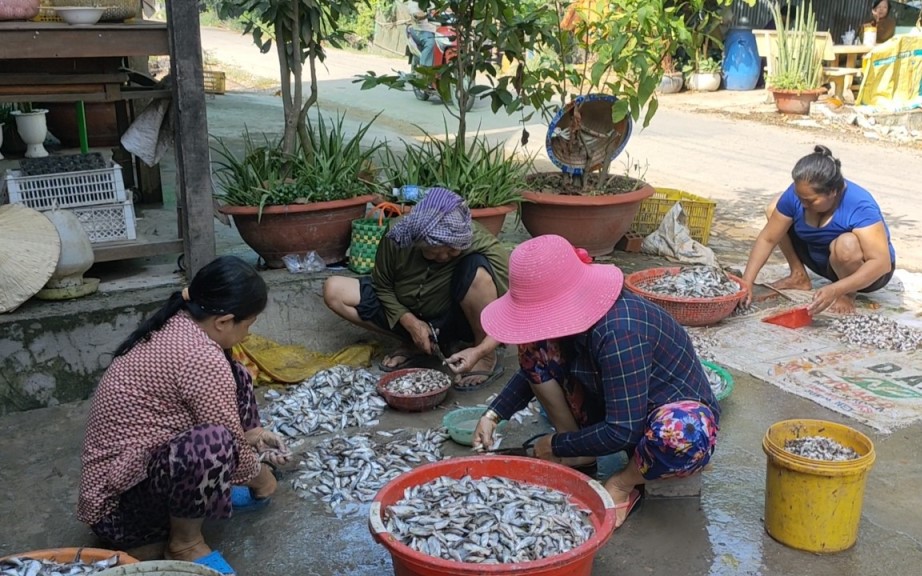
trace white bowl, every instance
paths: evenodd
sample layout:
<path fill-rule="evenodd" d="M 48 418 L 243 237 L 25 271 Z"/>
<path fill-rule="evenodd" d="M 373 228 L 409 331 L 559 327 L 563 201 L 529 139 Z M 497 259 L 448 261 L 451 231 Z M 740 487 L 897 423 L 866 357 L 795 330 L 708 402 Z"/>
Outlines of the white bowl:
<path fill-rule="evenodd" d="M 77 26 L 86 26 L 96 24 L 100 19 L 106 8 L 104 7 L 54 7 L 56 14 L 69 24 Z"/>

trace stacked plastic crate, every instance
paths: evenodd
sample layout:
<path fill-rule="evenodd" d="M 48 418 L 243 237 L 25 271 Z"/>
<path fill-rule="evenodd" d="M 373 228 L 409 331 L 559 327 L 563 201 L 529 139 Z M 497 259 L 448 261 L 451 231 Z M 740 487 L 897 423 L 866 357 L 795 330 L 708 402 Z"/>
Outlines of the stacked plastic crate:
<path fill-rule="evenodd" d="M 92 243 L 99 243 L 136 240 L 135 217 L 132 200 L 124 185 L 120 166 L 116 164 L 104 168 L 38 173 L 58 169 L 67 165 L 66 157 L 54 157 L 57 162 L 43 169 L 40 163 L 23 164 L 20 170 L 7 170 L 4 179 L 6 200 L 11 203 L 20 203 L 39 211 L 51 210 L 55 205 L 60 209 L 69 209 L 77 216 Z"/>

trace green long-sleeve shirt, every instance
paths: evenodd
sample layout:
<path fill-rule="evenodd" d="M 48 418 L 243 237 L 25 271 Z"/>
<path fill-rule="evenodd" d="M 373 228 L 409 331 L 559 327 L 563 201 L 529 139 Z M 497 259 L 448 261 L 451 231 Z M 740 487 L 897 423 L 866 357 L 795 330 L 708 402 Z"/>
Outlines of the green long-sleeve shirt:
<path fill-rule="evenodd" d="M 425 259 L 420 248 L 416 247 L 399 248 L 394 242 L 385 236 L 377 248 L 375 266 L 372 272 L 372 278 L 376 293 L 385 311 L 389 324 L 393 328 L 404 314 L 411 312 L 421 319 L 428 320 L 444 315 L 451 305 L 451 280 L 456 264 L 465 256 L 475 253 L 481 253 L 487 258 L 493 269 L 498 295 L 504 294 L 508 287 L 508 251 L 501 246 L 498 240 L 477 222 L 472 222 L 473 244 L 457 258 L 447 263 L 432 262 Z"/>

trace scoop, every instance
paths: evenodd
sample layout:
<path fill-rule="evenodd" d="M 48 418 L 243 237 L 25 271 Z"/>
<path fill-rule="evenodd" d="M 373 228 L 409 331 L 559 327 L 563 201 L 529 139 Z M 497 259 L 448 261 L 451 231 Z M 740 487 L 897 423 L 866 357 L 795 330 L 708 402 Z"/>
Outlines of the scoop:
<path fill-rule="evenodd" d="M 791 309 L 763 318 L 761 321 L 788 328 L 795 329 L 810 325 L 812 324 L 813 320 L 806 307 L 800 307 Z"/>

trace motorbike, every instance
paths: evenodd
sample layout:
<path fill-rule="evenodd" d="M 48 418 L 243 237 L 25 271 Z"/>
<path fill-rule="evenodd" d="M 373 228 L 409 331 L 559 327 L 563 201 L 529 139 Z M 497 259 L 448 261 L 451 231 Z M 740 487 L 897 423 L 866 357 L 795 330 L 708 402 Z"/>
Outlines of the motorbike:
<path fill-rule="evenodd" d="M 435 23 L 437 27 L 434 33 L 433 68 L 437 68 L 457 58 L 457 34 L 454 26 L 456 19 L 452 13 L 442 13 L 431 13 L 427 16 L 429 21 Z M 416 70 L 420 63 L 420 58 L 422 51 L 422 47 L 412 35 L 413 25 L 409 24 L 406 28 L 406 53 L 410 67 L 410 75 L 416 75 Z M 433 96 L 439 96 L 435 78 L 432 83 L 424 88 L 414 86 L 413 90 L 416 98 L 422 101 L 427 101 Z M 472 109 L 474 97 L 467 97 L 467 110 Z M 470 82 L 471 87 L 474 82 Z"/>

